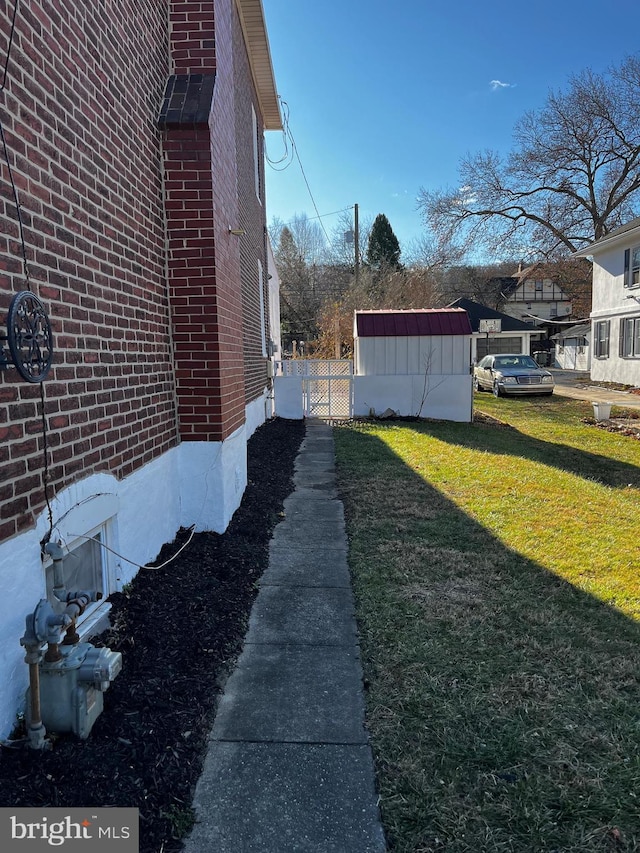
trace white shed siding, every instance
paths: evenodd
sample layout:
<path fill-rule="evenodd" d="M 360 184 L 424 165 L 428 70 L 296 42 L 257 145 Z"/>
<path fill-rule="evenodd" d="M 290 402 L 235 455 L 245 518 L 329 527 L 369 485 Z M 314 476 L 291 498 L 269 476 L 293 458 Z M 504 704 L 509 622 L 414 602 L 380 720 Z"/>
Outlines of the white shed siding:
<path fill-rule="evenodd" d="M 557 346 L 555 352 L 555 359 L 558 367 L 562 369 L 568 369 L 582 371 L 588 371 L 590 368 L 590 357 L 589 346 L 581 343 L 575 338 L 565 339 L 563 346 Z"/>
<path fill-rule="evenodd" d="M 467 375 L 429 376 L 429 382 L 426 387 L 424 377 L 416 375 L 374 376 L 354 376 L 354 416 L 361 417 L 379 415 L 390 408 L 400 417 L 414 416 L 461 422 L 470 422 L 472 418 L 472 403 L 473 393 L 471 376 L 467 371 Z"/>
<path fill-rule="evenodd" d="M 470 336 L 461 335 L 447 336 L 394 337 L 388 336 L 358 338 L 355 352 L 356 358 L 355 371 L 357 375 L 423 375 L 427 372 L 434 375 L 460 375 L 469 374 L 470 356 Z"/>

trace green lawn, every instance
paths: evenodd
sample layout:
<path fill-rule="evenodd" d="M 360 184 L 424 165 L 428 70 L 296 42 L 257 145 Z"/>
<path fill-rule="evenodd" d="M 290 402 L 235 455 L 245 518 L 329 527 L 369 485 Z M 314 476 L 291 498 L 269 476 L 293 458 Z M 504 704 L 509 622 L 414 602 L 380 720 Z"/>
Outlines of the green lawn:
<path fill-rule="evenodd" d="M 640 442 L 583 424 L 591 405 L 563 398 L 511 400 L 476 394 L 476 408 L 495 419 L 466 425 L 438 422 L 385 422 L 356 424 L 335 428 L 339 480 L 346 511 L 352 569 L 368 694 L 367 716 L 377 765 L 383 818 L 392 848 L 398 851 L 576 851 L 640 851 L 640 549 L 636 521 L 640 508 Z"/>

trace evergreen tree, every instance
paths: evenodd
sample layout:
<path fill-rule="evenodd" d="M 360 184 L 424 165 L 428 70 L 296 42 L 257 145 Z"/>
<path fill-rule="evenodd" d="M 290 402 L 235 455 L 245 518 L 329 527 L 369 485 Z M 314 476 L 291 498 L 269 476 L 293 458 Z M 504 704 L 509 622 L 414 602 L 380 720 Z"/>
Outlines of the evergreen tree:
<path fill-rule="evenodd" d="M 376 270 L 398 270 L 402 268 L 400 261 L 401 251 L 398 239 L 394 233 L 387 217 L 383 214 L 378 214 L 371 229 L 366 255 L 366 263 Z"/>

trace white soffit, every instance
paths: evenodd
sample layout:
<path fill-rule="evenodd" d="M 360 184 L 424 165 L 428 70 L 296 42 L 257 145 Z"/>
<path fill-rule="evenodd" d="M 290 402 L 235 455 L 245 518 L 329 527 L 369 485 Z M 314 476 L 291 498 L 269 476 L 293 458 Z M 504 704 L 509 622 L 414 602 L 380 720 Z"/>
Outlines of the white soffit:
<path fill-rule="evenodd" d="M 235 0 L 238 10 L 254 81 L 266 130 L 282 130 L 282 121 L 265 22 L 264 13 L 261 0 Z"/>

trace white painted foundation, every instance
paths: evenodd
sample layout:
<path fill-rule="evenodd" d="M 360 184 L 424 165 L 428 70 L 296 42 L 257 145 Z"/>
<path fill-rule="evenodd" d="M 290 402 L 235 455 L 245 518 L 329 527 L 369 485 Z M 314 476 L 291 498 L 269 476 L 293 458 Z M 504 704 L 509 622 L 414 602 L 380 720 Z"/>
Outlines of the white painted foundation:
<path fill-rule="evenodd" d="M 179 528 L 195 525 L 196 531 L 224 532 L 240 503 L 247 481 L 247 439 L 265 420 L 270 398 L 265 388 L 264 394 L 246 407 L 246 423 L 223 442 L 184 442 L 121 481 L 106 473 L 91 475 L 59 493 L 52 502 L 54 527 L 51 539 L 70 545 L 74 539 L 104 522 L 108 524 L 108 545 L 122 556 L 109 555 L 110 591 L 119 590 L 137 574 L 138 566 L 153 561 L 164 544 L 173 540 Z M 0 738 L 9 737 L 23 704 L 29 674 L 20 640 L 25 630 L 25 619 L 45 595 L 45 575 L 41 558 L 40 542 L 50 529 L 47 511 L 40 515 L 35 528 L 0 544 L 0 643 Z M 110 606 L 105 602 L 95 613 L 107 612 Z"/>
<path fill-rule="evenodd" d="M 280 417 L 295 420 L 301 420 L 304 416 L 303 391 L 303 376 L 294 375 L 292 376 L 275 376 L 274 381 L 275 404 L 276 414 Z"/>

